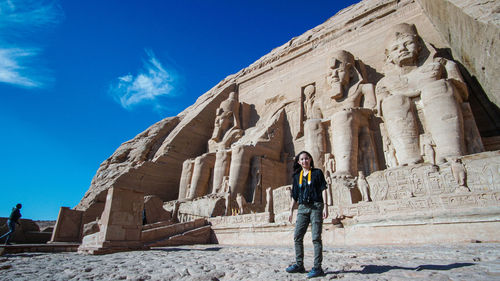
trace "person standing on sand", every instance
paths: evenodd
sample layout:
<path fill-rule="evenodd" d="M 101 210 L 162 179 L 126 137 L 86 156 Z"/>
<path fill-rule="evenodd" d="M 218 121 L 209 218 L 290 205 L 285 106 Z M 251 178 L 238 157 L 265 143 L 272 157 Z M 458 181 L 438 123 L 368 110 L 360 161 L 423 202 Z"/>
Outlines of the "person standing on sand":
<path fill-rule="evenodd" d="M 289 221 L 292 222 L 294 206 L 299 203 L 294 235 L 294 239 L 296 259 L 296 263 L 286 268 L 286 272 L 291 273 L 304 273 L 305 271 L 303 260 L 304 256 L 303 238 L 307 230 L 309 223 L 311 223 L 312 240 L 314 247 L 314 266 L 306 277 L 310 278 L 324 275 L 322 268 L 322 239 L 321 239 L 323 219 L 328 217 L 328 207 L 323 200 L 327 195 L 327 185 L 322 170 L 314 168 L 314 162 L 310 153 L 302 151 L 295 157 L 292 193 L 292 200 L 290 210 Z"/>
<path fill-rule="evenodd" d="M 19 203 L 18 203 L 15 208 L 13 208 L 8 220 L 7 221 L 7 225 L 9 229 L 9 231 L 0 237 L 0 239 L 7 237 L 5 243 L 5 245 L 10 245 L 9 241 L 11 237 L 12 233 L 14 233 L 16 225 L 16 224 L 20 225 L 18 221 L 20 219 L 21 215 L 20 210 L 23 206 Z"/>

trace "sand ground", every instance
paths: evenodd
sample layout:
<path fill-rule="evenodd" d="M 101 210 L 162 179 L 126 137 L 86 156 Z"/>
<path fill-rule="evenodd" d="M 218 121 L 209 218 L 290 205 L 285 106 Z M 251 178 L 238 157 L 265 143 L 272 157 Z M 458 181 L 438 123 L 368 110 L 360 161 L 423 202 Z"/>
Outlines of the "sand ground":
<path fill-rule="evenodd" d="M 196 245 L 190 246 L 156 248 L 148 251 L 123 252 L 99 256 L 86 255 L 75 253 L 34 253 L 8 254 L 0 257 L 0 280 L 306 280 L 306 274 L 288 274 L 283 270 L 294 261 L 294 251 L 292 247 L 244 247 L 213 245 Z M 469 244 L 411 246 L 325 247 L 323 266 L 327 275 L 314 280 L 334 280 L 338 279 L 351 280 L 500 280 L 500 243 L 471 243 Z M 313 249 L 306 246 L 305 256 L 306 270 L 311 268 L 313 260 Z"/>

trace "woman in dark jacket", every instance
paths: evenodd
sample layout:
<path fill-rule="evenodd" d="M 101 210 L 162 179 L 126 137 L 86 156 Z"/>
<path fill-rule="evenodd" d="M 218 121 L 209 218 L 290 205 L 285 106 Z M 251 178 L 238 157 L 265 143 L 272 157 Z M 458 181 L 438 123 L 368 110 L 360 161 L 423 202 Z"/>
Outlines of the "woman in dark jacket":
<path fill-rule="evenodd" d="M 296 258 L 296 262 L 285 270 L 290 273 L 305 272 L 303 260 L 304 255 L 303 238 L 307 230 L 309 223 L 311 223 L 312 240 L 314 247 L 314 266 L 308 274 L 308 278 L 325 275 L 321 267 L 322 261 L 322 241 L 321 236 L 323 219 L 328 218 L 328 209 L 322 198 L 326 198 L 326 190 L 327 186 L 322 170 L 314 168 L 314 162 L 309 152 L 302 151 L 295 157 L 292 193 L 292 200 L 290 210 L 289 221 L 292 222 L 293 210 L 296 204 L 299 204 L 298 209 L 294 237 Z"/>

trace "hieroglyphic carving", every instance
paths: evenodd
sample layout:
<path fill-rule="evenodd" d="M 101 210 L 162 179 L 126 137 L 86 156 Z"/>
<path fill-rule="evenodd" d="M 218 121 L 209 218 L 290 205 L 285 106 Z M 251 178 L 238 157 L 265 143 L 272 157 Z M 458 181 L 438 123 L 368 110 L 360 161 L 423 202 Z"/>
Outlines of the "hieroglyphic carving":
<path fill-rule="evenodd" d="M 472 191 L 487 191 L 489 190 L 500 191 L 500 151 L 494 152 L 485 152 L 475 155 L 475 157 L 462 157 L 461 160 L 466 167 L 467 179 L 467 187 Z"/>
<path fill-rule="evenodd" d="M 442 181 L 443 176 L 440 173 L 434 166 L 426 164 L 416 166 L 399 168 L 376 172 L 368 177 L 367 177 L 370 187 L 371 197 L 372 201 L 400 199 L 431 194 L 439 194 L 451 191 L 443 188 Z"/>
<path fill-rule="evenodd" d="M 237 224 L 248 224 L 259 223 L 263 224 L 271 222 L 270 213 L 264 212 L 262 213 L 256 213 L 248 214 L 233 216 L 221 216 L 209 218 L 208 221 L 213 225 L 229 225 L 233 226 Z"/>
<path fill-rule="evenodd" d="M 333 205 L 338 206 L 359 202 L 361 199 L 361 195 L 359 191 L 356 187 L 356 178 L 350 177 L 337 177 L 335 176 L 331 178 L 332 192 L 332 197 Z"/>
<path fill-rule="evenodd" d="M 404 166 L 398 168 L 375 172 L 367 178 L 370 188 L 370 196 L 373 201 L 392 200 L 433 195 L 448 194 L 461 191 L 500 191 L 500 156 L 498 152 L 491 153 L 486 152 L 472 156 L 462 156 L 458 162 L 452 161 L 440 165 L 424 164 L 420 164 L 408 167 Z"/>
<path fill-rule="evenodd" d="M 273 196 L 274 206 L 273 206 L 275 214 L 278 214 L 284 212 L 289 212 L 290 210 L 291 196 L 291 185 L 287 185 L 287 186 L 280 187 L 273 190 Z"/>
<path fill-rule="evenodd" d="M 500 202 L 500 192 L 472 192 L 474 193 L 446 194 L 437 196 L 415 197 L 403 199 L 372 202 L 362 202 L 355 204 L 343 206 L 339 212 L 346 216 L 366 216 L 394 214 L 404 215 L 405 214 L 411 214 L 417 212 L 421 214 L 428 212 L 433 212 L 438 210 L 443 211 L 453 209 L 464 210 L 465 208 L 486 207 L 498 207 Z"/>

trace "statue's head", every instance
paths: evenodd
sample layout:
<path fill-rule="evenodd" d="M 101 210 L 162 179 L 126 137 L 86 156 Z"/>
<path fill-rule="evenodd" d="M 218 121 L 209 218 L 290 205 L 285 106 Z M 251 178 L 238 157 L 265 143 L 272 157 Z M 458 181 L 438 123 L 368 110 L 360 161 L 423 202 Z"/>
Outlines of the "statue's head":
<path fill-rule="evenodd" d="M 22 208 L 22 204 L 18 203 L 16 206 L 17 209 L 21 209 Z"/>
<path fill-rule="evenodd" d="M 315 93 L 315 86 L 312 84 L 310 84 L 305 87 L 303 91 L 305 96 L 306 96 L 307 99 L 311 99 L 312 97 Z"/>
<path fill-rule="evenodd" d="M 334 83 L 339 83 L 344 87 L 349 84 L 350 80 L 350 76 L 352 75 L 352 69 L 355 65 L 354 56 L 350 53 L 344 50 L 339 50 L 332 54 L 332 58 L 330 59 L 329 66 L 329 82 Z"/>
<path fill-rule="evenodd" d="M 413 24 L 401 23 L 391 28 L 386 38 L 386 45 L 385 49 L 386 61 L 393 64 L 401 67 L 404 66 L 416 65 L 421 48 L 422 48 L 420 43 L 419 36 L 415 27 Z"/>
<path fill-rule="evenodd" d="M 229 99 L 233 100 L 238 98 L 237 93 L 233 91 L 233 93 L 232 91 L 229 95 Z"/>

